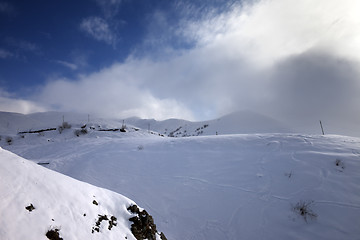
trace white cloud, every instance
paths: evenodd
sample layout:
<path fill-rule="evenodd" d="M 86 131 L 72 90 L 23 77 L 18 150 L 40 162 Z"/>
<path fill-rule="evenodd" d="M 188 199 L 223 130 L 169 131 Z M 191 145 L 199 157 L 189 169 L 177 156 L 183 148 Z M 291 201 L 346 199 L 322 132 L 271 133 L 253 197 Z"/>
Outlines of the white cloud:
<path fill-rule="evenodd" d="M 122 1 L 123 0 L 96 0 L 96 1 L 101 8 L 105 16 L 105 18 L 111 18 L 115 16 L 118 13 L 120 5 L 121 5 Z"/>
<path fill-rule="evenodd" d="M 114 18 L 117 14 L 119 10 L 122 0 L 95 0 L 100 7 L 103 13 L 103 18 L 96 16 L 88 17 L 82 20 L 80 24 L 80 29 L 98 41 L 104 42 L 116 48 L 117 37 L 116 30 L 123 21 L 119 20 L 115 20 Z"/>
<path fill-rule="evenodd" d="M 39 47 L 36 44 L 25 41 L 20 41 L 19 40 L 18 45 L 21 49 L 25 51 L 29 51 L 34 52 L 39 51 Z"/>
<path fill-rule="evenodd" d="M 59 64 L 64 66 L 73 70 L 77 70 L 78 68 L 78 66 L 76 64 L 65 61 L 59 60 L 57 60 L 53 61 Z"/>
<path fill-rule="evenodd" d="M 316 124 L 319 119 L 337 121 L 332 128 L 341 129 L 341 122 L 360 124 L 360 115 L 357 110 L 360 88 L 359 80 L 360 46 L 360 17 L 359 2 L 348 0 L 302 0 L 262 0 L 249 5 L 239 6 L 235 5 L 231 11 L 219 12 L 208 11 L 199 19 L 190 18 L 185 14 L 177 29 L 170 29 L 168 33 L 194 42 L 194 48 L 168 51 L 164 50 L 166 57 L 154 59 L 151 54 L 141 57 L 129 57 L 127 61 L 115 64 L 98 72 L 82 76 L 76 79 L 50 81 L 39 96 L 39 100 L 58 107 L 62 110 L 81 110 L 87 112 L 96 112 L 106 115 L 153 117 L 160 119 L 170 117 L 192 118 L 201 119 L 214 117 L 240 109 L 251 109 L 289 121 L 289 126 L 297 120 L 297 124 L 309 121 Z M 160 16 L 159 25 L 164 18 Z"/>
<path fill-rule="evenodd" d="M 182 21 L 182 28 L 176 30 L 175 35 L 181 36 L 194 42 L 196 47 L 188 51 L 182 51 L 180 56 L 173 57 L 170 61 L 164 62 L 157 77 L 159 84 L 153 84 L 157 80 L 152 80 L 152 85 L 159 86 L 161 82 L 168 87 L 163 87 L 155 94 L 160 94 L 170 89 L 179 101 L 188 102 L 193 101 L 205 108 L 207 102 L 219 115 L 236 109 L 251 108 L 269 113 L 280 113 L 283 109 L 278 105 L 280 98 L 283 103 L 293 102 L 292 111 L 301 114 L 325 111 L 324 115 L 330 117 L 331 109 L 315 109 L 315 104 L 305 98 L 296 100 L 291 94 L 287 94 L 285 99 L 277 90 L 281 87 L 277 82 L 282 81 L 288 83 L 289 90 L 299 82 L 305 83 L 301 76 L 307 76 L 306 83 L 309 90 L 320 75 L 324 79 L 323 85 L 327 85 L 326 81 L 332 81 L 335 93 L 340 85 L 345 89 L 356 89 L 348 93 L 338 91 L 337 95 L 353 103 L 359 87 L 355 79 L 359 79 L 360 75 L 356 70 L 359 66 L 360 58 L 358 54 L 360 46 L 360 14 L 360 2 L 353 0 L 320 0 L 316 1 L 306 0 L 302 1 L 290 0 L 262 0 L 249 5 L 235 5 L 231 11 L 220 13 L 212 11 L 207 12 L 197 20 L 187 16 Z M 329 106 L 334 105 L 347 109 L 342 118 L 351 118 L 349 114 L 353 111 L 352 116 L 357 119 L 358 115 L 354 104 L 345 104 L 346 101 L 335 102 L 340 98 L 328 95 L 323 92 L 309 92 L 303 87 L 299 94 L 311 94 L 310 99 L 321 98 L 321 102 L 328 102 Z M 310 73 L 304 68 L 283 64 L 296 58 L 301 62 L 322 61 L 325 66 L 314 64 L 315 68 Z M 290 67 L 298 77 L 287 80 L 287 76 L 278 74 Z M 301 100 L 307 103 L 308 111 L 299 110 Z M 349 73 L 345 75 L 344 64 L 349 69 Z M 276 94 L 281 95 L 276 97 L 276 102 L 270 102 Z M 333 79 L 325 72 L 332 72 Z M 286 79 L 277 79 L 273 76 Z M 288 115 L 293 114 L 288 111 Z"/>
<path fill-rule="evenodd" d="M 38 104 L 32 101 L 20 99 L 13 96 L 5 91 L 0 89 L 0 111 L 10 112 L 14 112 L 26 114 L 45 111 L 46 109 L 41 106 Z"/>
<path fill-rule="evenodd" d="M 71 62 L 75 64 L 78 68 L 84 68 L 88 66 L 89 56 L 89 52 L 77 50 L 73 50 L 70 54 Z"/>
<path fill-rule="evenodd" d="M 268 65 L 294 54 L 299 54 L 316 47 L 325 48 L 347 57 L 354 57 L 359 60 L 358 51 L 360 47 L 360 37 L 359 30 L 360 18 L 358 13 L 360 9 L 360 2 L 353 0 L 319 0 L 315 1 L 309 0 L 298 1 L 294 0 L 262 0 L 250 5 L 235 6 L 232 11 L 218 15 L 211 12 L 204 17 L 201 21 L 189 22 L 184 21 L 187 25 L 181 32 L 183 36 L 195 40 L 199 46 L 214 45 L 223 45 L 224 49 L 243 56 L 257 64 Z"/>
<path fill-rule="evenodd" d="M 113 117 L 126 117 L 137 116 L 146 118 L 151 117 L 161 119 L 184 116 L 190 119 L 193 118 L 190 111 L 180 103 L 171 98 L 158 98 L 154 96 L 147 90 L 141 88 L 127 72 L 128 67 L 118 64 L 97 73 L 82 76 L 78 79 L 73 80 L 65 79 L 60 79 L 49 82 L 44 88 L 41 94 L 36 98 L 40 102 L 46 103 L 49 108 L 56 106 L 57 110 L 70 110 L 88 113 L 94 113 L 102 116 Z"/>
<path fill-rule="evenodd" d="M 12 53 L 6 50 L 2 49 L 0 49 L 0 58 L 6 59 L 7 58 L 13 57 L 16 56 Z"/>
<path fill-rule="evenodd" d="M 23 52 L 31 52 L 36 54 L 40 54 L 41 52 L 40 48 L 37 44 L 27 41 L 10 37 L 7 37 L 5 40 L 6 43 L 11 46 L 14 47 Z"/>
<path fill-rule="evenodd" d="M 109 25 L 105 19 L 98 17 L 89 17 L 85 19 L 84 18 L 80 25 L 80 29 L 95 39 L 99 41 L 102 41 L 110 45 L 114 45 L 116 41 L 116 36 L 111 30 Z"/>
<path fill-rule="evenodd" d="M 10 4 L 6 2 L 0 2 L 0 13 L 13 14 L 15 11 L 14 7 Z"/>

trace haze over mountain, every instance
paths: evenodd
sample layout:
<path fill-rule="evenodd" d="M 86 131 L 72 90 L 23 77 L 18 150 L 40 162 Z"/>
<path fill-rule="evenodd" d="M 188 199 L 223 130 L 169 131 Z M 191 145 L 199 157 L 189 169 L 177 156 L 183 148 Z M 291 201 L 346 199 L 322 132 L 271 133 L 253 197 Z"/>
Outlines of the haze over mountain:
<path fill-rule="evenodd" d="M 225 134 L 256 133 L 282 133 L 301 132 L 281 122 L 272 118 L 247 110 L 249 111 L 237 111 L 219 118 L 211 120 L 194 122 L 182 119 L 171 119 L 160 121 L 153 119 L 143 119 L 136 117 L 121 119 L 102 118 L 95 115 L 65 112 L 47 112 L 28 114 L 1 112 L 0 123 L 0 129 L 2 132 L 15 133 L 22 131 L 33 129 L 33 130 L 50 127 L 56 127 L 64 121 L 71 123 L 72 122 L 79 124 L 93 123 L 100 122 L 107 125 L 109 128 L 113 127 L 117 127 L 123 123 L 135 127 L 154 131 L 164 135 L 168 135 L 173 132 L 177 136 L 191 136 Z M 312 133 L 322 133 L 318 124 Z M 306 131 L 310 133 L 311 131 Z"/>

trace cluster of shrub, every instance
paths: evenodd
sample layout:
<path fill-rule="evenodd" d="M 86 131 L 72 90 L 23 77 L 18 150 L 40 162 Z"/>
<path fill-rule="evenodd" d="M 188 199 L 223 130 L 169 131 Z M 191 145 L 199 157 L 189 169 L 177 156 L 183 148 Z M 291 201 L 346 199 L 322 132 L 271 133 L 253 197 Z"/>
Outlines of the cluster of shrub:
<path fill-rule="evenodd" d="M 62 130 L 69 129 L 72 127 L 69 123 L 65 122 L 63 122 L 62 125 L 58 126 L 58 130 L 60 134 L 64 131 Z"/>
<path fill-rule="evenodd" d="M 84 135 L 88 133 L 86 126 L 87 125 L 85 125 L 80 128 L 82 129 L 76 129 L 74 132 L 74 133 L 78 138 L 80 135 Z"/>
<path fill-rule="evenodd" d="M 74 134 L 78 137 L 81 135 L 84 135 L 88 133 L 86 126 L 86 124 L 82 126 L 81 129 L 78 129 L 74 130 Z M 72 126 L 68 123 L 67 122 L 63 122 L 62 125 L 58 126 L 58 130 L 60 134 L 66 129 L 71 129 Z"/>
<path fill-rule="evenodd" d="M 39 133 L 40 135 L 44 133 L 42 132 L 49 131 L 58 130 L 58 131 L 61 135 L 63 131 L 67 129 L 71 129 L 73 127 L 69 123 L 64 121 L 61 125 L 56 128 L 43 129 L 34 131 L 31 131 L 19 132 L 19 134 L 30 133 Z M 74 134 L 79 137 L 79 136 L 84 135 L 88 133 L 87 126 L 85 123 L 80 129 L 76 129 L 74 130 Z M 120 129 L 101 129 L 98 131 L 115 131 L 126 132 L 126 126 L 124 123 Z M 10 137 L 7 137 L 6 141 L 7 141 L 10 146 L 14 140 Z M 94 126 L 89 128 L 95 130 Z M 1 141 L 1 136 L 0 139 Z"/>
<path fill-rule="evenodd" d="M 9 136 L 7 136 L 6 138 L 5 136 L 5 141 L 8 145 L 12 145 L 13 141 L 13 138 Z M 2 140 L 2 136 L 0 136 L 0 142 Z"/>
<path fill-rule="evenodd" d="M 168 137 L 178 137 L 180 135 L 181 137 L 198 136 L 202 134 L 203 134 L 203 129 L 207 128 L 210 125 L 208 124 L 204 124 L 203 126 L 199 127 L 195 130 L 195 134 L 188 133 L 187 130 L 184 130 L 184 132 L 181 132 L 182 126 L 179 127 L 173 131 L 168 134 Z M 167 131 L 167 129 L 166 128 L 165 131 L 165 135 Z"/>

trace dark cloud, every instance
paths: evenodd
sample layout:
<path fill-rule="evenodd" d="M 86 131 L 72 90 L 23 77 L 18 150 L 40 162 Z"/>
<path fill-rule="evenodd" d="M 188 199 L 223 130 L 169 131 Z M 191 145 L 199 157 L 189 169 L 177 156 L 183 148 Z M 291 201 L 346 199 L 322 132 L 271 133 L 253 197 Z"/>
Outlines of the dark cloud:
<path fill-rule="evenodd" d="M 324 52 L 314 51 L 309 51 L 305 53 L 290 57 L 277 64 L 270 75 L 269 83 L 270 85 L 268 89 L 271 93 L 271 97 L 266 107 L 269 113 L 279 118 L 285 119 L 293 124 L 297 126 L 306 128 L 309 123 L 317 124 L 318 120 L 322 120 L 331 124 L 331 129 L 335 132 L 340 129 L 352 131 L 346 126 L 360 124 L 360 113 L 358 110 L 358 104 L 360 101 L 359 63 Z"/>

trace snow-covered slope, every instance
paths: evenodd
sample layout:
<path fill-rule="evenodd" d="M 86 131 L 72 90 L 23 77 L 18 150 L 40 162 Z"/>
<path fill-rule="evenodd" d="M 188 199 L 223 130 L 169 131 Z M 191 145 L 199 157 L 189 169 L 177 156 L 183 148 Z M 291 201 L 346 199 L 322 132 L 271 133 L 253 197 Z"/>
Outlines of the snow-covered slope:
<path fill-rule="evenodd" d="M 99 117 L 95 116 L 91 116 L 86 114 L 82 114 L 65 112 L 45 112 L 29 114 L 23 114 L 7 112 L 0 112 L 0 134 L 16 135 L 17 133 L 25 131 L 34 131 L 42 129 L 57 128 L 65 121 L 74 127 L 79 127 L 85 124 L 98 126 L 100 123 L 102 128 L 110 128 L 121 127 L 122 123 L 122 120 L 116 119 L 103 119 Z"/>
<path fill-rule="evenodd" d="M 23 128 L 30 129 L 34 126 L 40 125 L 38 121 L 33 119 L 27 115 L 22 114 L 18 113 L 2 112 L 0 112 L 0 133 L 3 134 L 13 134 L 23 130 L 19 128 Z"/>
<path fill-rule="evenodd" d="M 135 215 L 126 209 L 136 203 L 121 195 L 71 178 L 47 169 L 0 148 L 0 216 L 0 239 L 5 240 L 27 239 L 31 240 L 46 239 L 57 234 L 64 239 L 136 239 L 130 230 L 132 222 L 128 220 Z"/>
<path fill-rule="evenodd" d="M 97 126 L 104 128 L 120 128 L 124 122 L 129 128 L 134 127 L 172 137 L 181 137 L 198 136 L 232 134 L 257 133 L 289 133 L 295 131 L 282 123 L 274 119 L 251 111 L 239 111 L 227 115 L 217 119 L 207 121 L 195 122 L 179 119 L 170 119 L 162 121 L 158 121 L 153 119 L 142 119 L 134 117 L 125 119 L 104 119 L 96 116 L 92 116 L 85 114 L 54 112 L 35 113 L 26 115 L 16 113 L 0 112 L 0 134 L 16 134 L 19 132 L 40 130 L 38 129 L 56 128 L 61 125 L 63 121 L 67 122 L 75 127 L 79 127 L 85 124 Z"/>
<path fill-rule="evenodd" d="M 134 239 L 130 230 L 130 222 L 127 220 L 131 217 L 131 213 L 126 210 L 134 202 L 120 195 L 107 190 L 95 187 L 41 167 L 36 164 L 21 158 L 0 148 L 0 157 L 1 195 L 0 200 L 1 204 L 0 233 L 1 239 L 45 239 L 45 234 L 52 229 L 58 229 L 61 237 L 65 239 L 126 239 Z M 101 224 L 101 232 L 91 233 L 96 226 L 98 215 L 106 215 L 109 219 L 114 215 L 117 219 L 117 225 L 108 231 L 108 221 Z"/>
<path fill-rule="evenodd" d="M 276 120 L 271 118 L 248 110 L 249 111 L 240 111 L 229 114 L 217 119 L 206 121 L 194 122 L 178 119 L 172 119 L 161 121 L 157 121 L 153 119 L 147 119 L 131 118 L 124 120 L 128 123 L 143 129 L 149 129 L 168 136 L 178 137 L 189 136 L 219 135 L 228 134 L 262 133 L 290 133 L 295 131 Z"/>
<path fill-rule="evenodd" d="M 145 208 L 154 217 L 158 228 L 165 232 L 168 239 L 181 240 L 200 239 L 214 240 L 222 239 L 360 239 L 360 138 L 331 135 L 321 136 L 283 133 L 218 135 L 181 138 L 170 138 L 148 133 L 147 128 L 125 132 L 102 132 L 89 128 L 87 134 L 75 137 L 73 128 L 60 133 L 56 131 L 33 134 L 14 135 L 14 140 L 10 146 L 4 140 L 0 140 L 0 145 L 11 151 L 46 167 L 85 182 L 123 194 Z M 90 193 L 89 212 L 93 198 Z M 31 202 L 21 203 L 21 209 Z M 109 214 L 120 214 L 109 210 Z M 45 226 L 45 232 L 50 226 Z"/>

